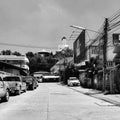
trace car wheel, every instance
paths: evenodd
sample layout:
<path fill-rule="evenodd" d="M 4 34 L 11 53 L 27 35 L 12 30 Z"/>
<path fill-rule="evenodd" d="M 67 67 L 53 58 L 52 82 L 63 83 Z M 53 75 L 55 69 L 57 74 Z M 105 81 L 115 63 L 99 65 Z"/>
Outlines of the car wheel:
<path fill-rule="evenodd" d="M 31 90 L 34 90 L 34 85 L 32 85 L 31 88 Z"/>
<path fill-rule="evenodd" d="M 5 95 L 2 99 L 2 102 L 8 102 L 9 100 L 9 92 L 8 89 Z"/>
<path fill-rule="evenodd" d="M 25 93 L 27 90 L 27 86 L 24 91 Z"/>
<path fill-rule="evenodd" d="M 19 95 L 21 94 L 21 90 L 18 90 L 16 94 Z"/>

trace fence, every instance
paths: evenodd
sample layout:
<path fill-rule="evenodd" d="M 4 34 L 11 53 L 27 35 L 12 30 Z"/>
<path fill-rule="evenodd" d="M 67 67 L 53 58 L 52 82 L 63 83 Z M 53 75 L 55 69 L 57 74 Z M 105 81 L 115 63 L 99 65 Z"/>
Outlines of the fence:
<path fill-rule="evenodd" d="M 94 79 L 95 89 L 102 90 L 103 88 L 103 70 L 99 70 L 101 71 L 98 71 L 98 73 L 95 77 Z"/>
<path fill-rule="evenodd" d="M 102 70 L 98 72 L 97 79 L 98 80 L 94 79 L 95 87 L 97 89 L 102 90 L 103 88 L 103 84 L 105 84 L 105 90 L 109 91 L 111 94 L 118 93 L 120 93 L 120 68 L 116 66 L 116 67 L 107 68 L 106 76 L 106 80 L 107 81 L 103 82 L 103 71 Z"/>

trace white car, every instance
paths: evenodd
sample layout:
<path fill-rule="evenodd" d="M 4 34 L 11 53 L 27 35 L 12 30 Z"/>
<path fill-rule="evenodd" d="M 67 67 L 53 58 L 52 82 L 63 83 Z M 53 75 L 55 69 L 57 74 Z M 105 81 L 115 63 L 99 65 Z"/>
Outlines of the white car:
<path fill-rule="evenodd" d="M 27 89 L 26 84 L 23 80 L 22 82 L 22 78 L 19 76 L 5 76 L 3 79 L 3 81 L 7 82 L 10 88 L 10 93 L 14 93 L 18 95 L 21 94 L 22 91 L 26 92 Z"/>
<path fill-rule="evenodd" d="M 70 86 L 79 86 L 80 84 L 80 82 L 78 78 L 74 77 L 69 77 L 68 82 L 67 80 L 67 85 Z"/>
<path fill-rule="evenodd" d="M 0 78 L 0 100 L 3 102 L 7 102 L 9 99 L 9 90 L 10 92 L 9 86 L 6 82 L 5 83 L 1 77 Z"/>

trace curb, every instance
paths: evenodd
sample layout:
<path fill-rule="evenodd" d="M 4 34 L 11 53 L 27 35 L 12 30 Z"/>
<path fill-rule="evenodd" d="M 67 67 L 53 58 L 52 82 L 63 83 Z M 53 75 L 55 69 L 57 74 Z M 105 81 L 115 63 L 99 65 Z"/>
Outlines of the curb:
<path fill-rule="evenodd" d="M 98 93 L 91 93 L 85 92 L 78 90 L 77 90 L 73 88 L 68 88 L 74 90 L 75 91 L 83 94 L 88 96 L 93 97 L 97 99 L 102 100 L 106 102 L 108 102 L 116 106 L 120 107 L 120 102 L 119 102 L 115 100 L 113 100 L 109 98 L 97 96 L 97 94 L 100 94 Z M 101 91 L 101 93 L 102 93 L 102 92 Z"/>

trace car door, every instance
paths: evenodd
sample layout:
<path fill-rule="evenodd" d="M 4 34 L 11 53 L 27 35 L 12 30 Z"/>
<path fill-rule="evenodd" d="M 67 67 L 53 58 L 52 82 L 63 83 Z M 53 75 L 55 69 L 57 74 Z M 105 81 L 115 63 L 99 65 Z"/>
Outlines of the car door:
<path fill-rule="evenodd" d="M 21 78 L 22 88 L 22 90 L 25 90 L 26 88 L 26 84 L 25 79 Z"/>
<path fill-rule="evenodd" d="M 4 84 L 4 83 L 1 77 L 0 78 L 0 98 L 2 95 L 3 97 L 5 93 Z"/>
<path fill-rule="evenodd" d="M 22 81 L 22 86 L 24 91 L 26 88 L 26 83 Z"/>

